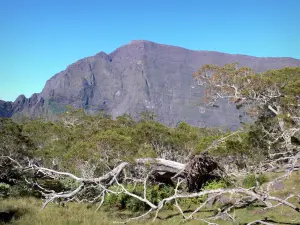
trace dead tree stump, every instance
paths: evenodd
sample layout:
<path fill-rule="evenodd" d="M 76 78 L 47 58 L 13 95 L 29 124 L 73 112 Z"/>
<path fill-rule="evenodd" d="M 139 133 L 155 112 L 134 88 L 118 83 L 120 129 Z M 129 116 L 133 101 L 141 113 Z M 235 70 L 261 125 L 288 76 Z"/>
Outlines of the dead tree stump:
<path fill-rule="evenodd" d="M 197 155 L 188 162 L 185 169 L 187 184 L 189 193 L 190 192 L 199 191 L 203 186 L 203 184 L 209 180 L 220 177 L 220 171 L 223 171 L 216 161 L 213 158 L 206 154 L 199 154 L 201 155 Z"/>

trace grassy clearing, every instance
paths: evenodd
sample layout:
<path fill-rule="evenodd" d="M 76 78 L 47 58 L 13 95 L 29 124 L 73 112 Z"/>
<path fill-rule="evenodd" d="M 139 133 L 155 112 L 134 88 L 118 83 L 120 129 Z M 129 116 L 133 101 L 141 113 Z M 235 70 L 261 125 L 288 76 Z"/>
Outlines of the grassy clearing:
<path fill-rule="evenodd" d="M 40 210 L 42 205 L 42 201 L 34 198 L 9 198 L 1 200 L 0 205 L 0 211 L 16 211 L 17 219 L 13 219 L 9 224 L 22 225 L 51 225 L 55 224 L 60 225 L 93 224 L 97 225 L 111 224 L 115 221 L 125 221 L 128 217 L 137 216 L 140 214 L 134 213 L 124 210 L 108 210 L 95 212 L 96 206 L 94 205 L 71 203 L 64 207 L 59 207 L 53 204 L 49 204 L 45 210 Z M 246 224 L 246 223 L 254 220 L 267 218 L 270 223 L 279 224 L 300 225 L 300 214 L 286 207 L 280 206 L 275 209 L 263 211 L 260 206 L 249 206 L 249 207 L 235 210 L 233 213 L 236 219 L 235 223 L 228 221 L 214 221 L 222 225 L 237 224 Z M 280 190 L 274 191 L 272 194 L 276 196 L 285 197 L 297 192 L 300 188 L 300 173 L 295 171 L 289 179 L 283 182 L 285 188 Z M 199 221 L 191 221 L 183 222 L 181 216 L 174 210 L 164 210 L 159 215 L 159 217 L 154 224 L 177 224 L 181 223 L 193 225 L 196 224 L 206 224 Z M 206 209 L 202 212 L 196 215 L 200 218 L 212 216 L 217 208 L 213 209 Z M 154 215 L 149 216 L 141 221 L 132 221 L 131 224 L 153 224 L 150 218 Z M 296 198 L 292 201 L 300 206 L 299 202 Z"/>

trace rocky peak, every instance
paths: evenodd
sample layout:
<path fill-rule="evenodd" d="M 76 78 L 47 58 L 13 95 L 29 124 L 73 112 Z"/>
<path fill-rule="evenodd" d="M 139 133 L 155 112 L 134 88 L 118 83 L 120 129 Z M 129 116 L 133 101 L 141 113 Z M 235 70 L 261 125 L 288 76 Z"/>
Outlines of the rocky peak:
<path fill-rule="evenodd" d="M 233 129 L 239 126 L 243 119 L 235 107 L 221 101 L 218 107 L 203 113 L 198 104 L 203 95 L 203 88 L 196 86 L 191 74 L 207 63 L 221 65 L 228 63 L 238 62 L 240 66 L 247 66 L 258 72 L 290 66 L 300 66 L 300 60 L 289 58 L 263 58 L 241 55 L 237 55 L 208 51 L 195 51 L 173 46 L 165 45 L 143 40 L 134 40 L 109 54 L 101 52 L 93 56 L 84 58 L 72 64 L 48 80 L 41 94 L 34 94 L 28 99 L 23 95 L 19 96 L 14 103 L 0 101 L 0 117 L 9 117 L 22 114 L 31 117 L 46 116 L 51 118 L 65 110 L 66 104 L 84 108 L 89 113 L 96 113 L 103 110 L 115 117 L 126 113 L 136 117 L 142 111 L 149 110 L 155 113 L 159 121 L 167 125 L 173 126 L 182 121 L 199 126 L 225 126 Z"/>
<path fill-rule="evenodd" d="M 17 99 L 13 102 L 16 104 L 24 104 L 26 102 L 27 98 L 26 99 L 25 95 L 22 94 L 18 96 Z"/>

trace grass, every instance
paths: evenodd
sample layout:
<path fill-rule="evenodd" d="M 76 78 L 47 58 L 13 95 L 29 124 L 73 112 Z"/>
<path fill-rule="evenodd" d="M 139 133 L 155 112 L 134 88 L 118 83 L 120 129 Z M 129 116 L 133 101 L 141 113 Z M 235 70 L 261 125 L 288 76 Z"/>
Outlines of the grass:
<path fill-rule="evenodd" d="M 33 198 L 8 198 L 0 200 L 0 211 L 16 211 L 19 218 L 13 220 L 8 224 L 15 225 L 60 225 L 93 224 L 102 225 L 111 224 L 115 221 L 125 221 L 127 217 L 138 216 L 138 213 L 134 213 L 124 210 L 109 210 L 107 211 L 101 210 L 95 213 L 96 205 L 81 204 L 75 203 L 70 203 L 65 207 L 60 207 L 54 204 L 49 204 L 46 209 L 41 210 L 42 202 L 41 200 Z M 232 214 L 234 214 L 236 219 L 235 224 L 231 221 L 213 221 L 221 225 L 240 224 L 245 224 L 250 221 L 267 218 L 270 223 L 277 224 L 300 225 L 300 214 L 284 206 L 280 206 L 271 210 L 262 210 L 262 206 L 249 206 L 249 207 L 235 210 Z M 207 224 L 196 220 L 192 221 L 183 222 L 182 217 L 176 210 L 164 210 L 159 215 L 159 217 L 154 224 L 178 224 L 180 223 L 193 225 L 196 224 Z M 285 189 L 274 191 L 272 194 L 276 196 L 285 197 L 300 190 L 300 173 L 296 172 L 291 176 L 289 180 L 284 181 Z M 133 221 L 129 224 L 141 224 L 145 225 L 149 224 L 153 224 L 151 219 L 153 215 L 149 216 L 141 221 Z M 213 210 L 206 209 L 202 212 L 197 214 L 198 217 L 207 217 L 213 215 Z M 292 202 L 299 205 L 296 199 Z"/>

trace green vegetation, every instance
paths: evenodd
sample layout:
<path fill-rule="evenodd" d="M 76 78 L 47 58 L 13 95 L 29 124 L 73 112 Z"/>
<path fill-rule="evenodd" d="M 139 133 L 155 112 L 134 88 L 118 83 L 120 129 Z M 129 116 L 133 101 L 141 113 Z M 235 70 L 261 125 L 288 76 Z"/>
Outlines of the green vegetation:
<path fill-rule="evenodd" d="M 0 197 L 5 197 L 9 195 L 10 185 L 5 183 L 0 183 Z"/>
<path fill-rule="evenodd" d="M 259 174 L 256 178 L 256 175 L 254 174 L 250 174 L 244 178 L 243 182 L 243 186 L 247 188 L 251 188 L 257 186 L 257 185 L 261 185 L 267 182 L 268 182 L 268 177 L 266 175 L 262 174 Z"/>
<path fill-rule="evenodd" d="M 88 161 L 92 163 L 96 163 L 100 172 L 104 165 L 100 161 L 105 159 L 108 164 L 114 166 L 116 159 L 130 161 L 136 158 L 145 157 L 158 157 L 164 152 L 169 151 L 174 157 L 182 160 L 186 156 L 201 151 L 205 146 L 201 147 L 199 143 L 208 136 L 221 132 L 216 129 L 200 128 L 193 127 L 183 122 L 179 124 L 176 128 L 169 128 L 151 119 L 144 119 L 148 116 L 143 115 L 142 119 L 138 122 L 134 121 L 129 115 L 120 116 L 116 120 L 112 120 L 109 116 L 102 113 L 95 116 L 87 116 L 82 109 L 76 110 L 71 108 L 65 113 L 61 115 L 58 121 L 28 120 L 22 123 L 16 123 L 9 119 L 1 119 L 2 132 L 4 132 L 1 136 L 5 141 L 0 142 L 0 150 L 3 154 L 14 155 L 23 149 L 22 155 L 32 154 L 33 157 L 43 161 L 45 165 L 51 167 L 54 161 L 63 170 L 67 169 L 72 172 L 78 172 L 76 165 Z"/>
<path fill-rule="evenodd" d="M 222 169 L 233 172 L 246 171 L 246 175 L 230 176 L 209 176 L 195 191 L 204 191 L 240 187 L 251 189 L 256 193 L 270 180 L 282 174 L 262 172 L 262 163 L 273 168 L 287 164 L 299 152 L 300 140 L 299 130 L 300 68 L 288 68 L 270 71 L 263 74 L 255 74 L 248 68 L 237 69 L 235 63 L 221 67 L 207 65 L 194 75 L 207 85 L 203 102 L 209 105 L 223 95 L 230 98 L 239 108 L 255 118 L 255 122 L 244 126 L 236 132 L 214 128 L 198 128 L 181 121 L 176 127 L 168 127 L 155 121 L 155 115 L 151 112 L 142 112 L 139 121 L 135 121 L 130 115 L 123 115 L 114 120 L 108 115 L 102 112 L 97 115 L 86 115 L 84 110 L 67 107 L 63 110 L 53 105 L 53 109 L 63 112 L 56 121 L 50 121 L 42 118 L 34 120 L 24 119 L 18 123 L 10 119 L 0 119 L 0 156 L 10 156 L 0 158 L 0 193 L 1 203 L 0 210 L 13 211 L 15 219 L 10 222 L 14 224 L 109 224 L 113 221 L 140 215 L 150 209 L 149 205 L 132 195 L 143 196 L 154 205 L 177 192 L 186 193 L 185 183 L 176 190 L 176 181 L 162 182 L 154 180 L 136 182 L 137 178 L 142 179 L 141 173 L 147 174 L 148 164 L 143 168 L 128 168 L 129 175 L 135 174 L 135 182 L 121 182 L 130 178 L 124 173 L 118 177 L 123 186 L 131 195 L 121 191 L 118 182 L 107 185 L 106 195 L 101 195 L 101 190 L 91 186 L 92 182 L 81 183 L 69 177 L 58 177 L 46 176 L 38 171 L 22 170 L 20 165 L 34 164 L 59 171 L 70 172 L 77 176 L 85 178 L 99 177 L 111 171 L 123 161 L 131 164 L 140 158 L 163 158 L 188 165 L 199 154 L 212 156 Z M 271 210 L 262 210 L 262 201 L 252 201 L 234 209 L 235 224 L 244 224 L 255 219 L 267 218 L 267 220 L 276 223 L 288 222 L 296 225 L 300 218 L 296 212 L 283 207 L 277 207 Z M 51 204 L 43 211 L 39 211 L 41 194 L 34 182 L 57 193 L 71 191 L 87 183 L 88 189 L 80 199 L 91 199 L 96 196 L 103 196 L 103 206 L 99 212 L 95 212 L 97 205 L 90 203 L 79 204 L 74 201 L 64 207 Z M 210 193 L 201 196 L 167 201 L 159 214 L 158 224 L 179 223 L 183 218 L 175 211 L 178 203 L 185 212 L 189 212 L 210 199 Z M 297 195 L 300 188 L 299 171 L 294 172 L 282 184 L 285 188 L 271 191 L 276 196 L 285 199 L 292 194 Z M 232 204 L 232 197 L 236 197 L 236 193 L 226 194 L 215 203 L 211 203 L 211 208 L 205 207 L 201 212 L 194 214 L 201 218 L 212 216 L 224 210 L 224 206 Z M 196 162 L 191 169 L 188 178 L 195 179 L 199 169 Z M 299 203 L 292 196 L 289 201 L 299 207 Z M 151 223 L 150 215 L 144 218 L 146 224 Z M 231 224 L 231 222 L 220 220 L 218 224 Z M 187 224 L 199 224 L 199 221 L 188 221 Z M 23 178 L 30 177 L 31 184 Z"/>
<path fill-rule="evenodd" d="M 36 225 L 40 224 L 47 225 L 58 224 L 56 225 L 77 224 L 104 224 L 102 225 L 110 224 L 114 221 L 121 221 L 127 218 L 140 215 L 140 212 L 134 212 L 123 209 L 123 210 L 114 208 L 110 211 L 108 206 L 104 212 L 103 210 L 95 212 L 97 205 L 73 203 L 71 203 L 64 207 L 60 207 L 56 205 L 50 205 L 44 210 L 40 210 L 42 204 L 41 200 L 36 199 L 31 197 L 32 198 L 10 198 L 1 200 L 0 211 L 12 211 L 16 213 L 16 219 L 14 219 L 8 224 L 17 225 Z M 282 224 L 288 223 L 294 225 L 299 224 L 300 218 L 299 213 L 290 210 L 284 207 L 279 207 L 272 210 L 265 210 L 259 205 L 255 204 L 250 207 L 235 210 L 236 224 L 245 224 L 248 222 L 263 218 L 266 218 L 269 223 Z M 181 224 L 179 223 L 191 225 L 206 224 L 206 223 L 194 220 L 185 222 L 182 222 L 182 216 L 171 209 L 168 209 L 161 212 L 158 218 L 154 224 Z M 287 187 L 284 191 L 282 190 L 275 191 L 276 196 L 286 197 L 300 189 L 300 173 L 295 173 L 290 179 L 283 182 L 283 184 Z M 218 208 L 214 207 L 197 214 L 197 217 L 203 218 L 214 214 L 214 210 L 218 210 Z M 141 221 L 133 221 L 129 224 L 153 224 L 150 215 Z M 221 225 L 227 225 L 234 224 L 230 221 L 218 220 L 213 222 L 215 222 Z M 188 210 L 188 204 L 186 204 L 186 210 Z"/>
<path fill-rule="evenodd" d="M 109 193 L 110 194 L 107 194 L 105 203 L 104 207 L 107 210 L 114 208 L 120 210 L 126 209 L 132 212 L 135 212 L 149 210 L 149 206 L 145 204 L 142 203 L 136 199 L 123 193 L 124 194 L 117 195 Z M 162 184 L 156 184 L 158 185 L 149 186 L 147 189 L 147 194 L 146 192 L 147 199 L 155 204 L 159 203 L 158 202 L 174 193 L 174 187 Z M 125 186 L 127 190 L 133 193 L 141 196 L 143 194 L 144 188 L 143 190 L 143 185 L 134 185 L 130 184 Z M 170 204 L 170 206 L 166 208 L 172 208 Z"/>

